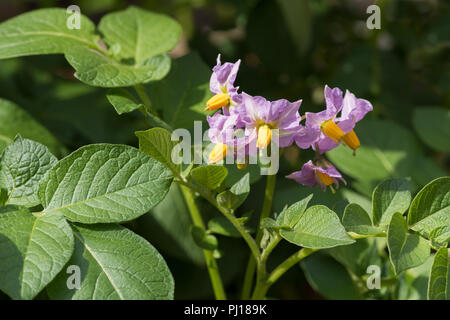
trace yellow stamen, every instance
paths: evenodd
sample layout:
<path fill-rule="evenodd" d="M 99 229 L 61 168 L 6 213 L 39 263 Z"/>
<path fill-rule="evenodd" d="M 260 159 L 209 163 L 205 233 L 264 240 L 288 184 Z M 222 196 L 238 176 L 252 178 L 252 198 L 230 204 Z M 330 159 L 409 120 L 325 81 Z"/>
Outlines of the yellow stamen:
<path fill-rule="evenodd" d="M 204 111 L 210 111 L 218 109 L 222 107 L 225 107 L 230 105 L 230 98 L 228 94 L 229 93 L 220 93 L 222 94 L 217 94 L 208 100 L 206 104 L 207 106 Z"/>
<path fill-rule="evenodd" d="M 239 170 L 244 170 L 248 165 L 248 163 L 239 164 L 238 162 L 237 167 Z"/>
<path fill-rule="evenodd" d="M 334 141 L 338 143 L 343 136 L 344 136 L 344 132 L 331 120 L 328 120 L 323 123 L 321 127 L 324 134 L 328 137 Z"/>
<path fill-rule="evenodd" d="M 217 143 L 212 150 L 209 156 L 209 160 L 208 161 L 210 164 L 214 164 L 223 159 L 226 155 L 227 147 L 226 145 L 221 143 Z"/>
<path fill-rule="evenodd" d="M 334 180 L 333 179 L 332 177 L 328 176 L 328 175 L 318 171 L 315 171 L 316 174 L 320 181 L 326 186 L 328 186 L 332 184 Z"/>
<path fill-rule="evenodd" d="M 352 131 L 345 134 L 342 139 L 343 142 L 354 151 L 354 156 L 355 154 L 355 150 L 360 146 L 360 142 L 358 137 L 354 131 L 352 129 Z"/>
<path fill-rule="evenodd" d="M 272 135 L 272 131 L 268 125 L 267 124 L 263 124 L 265 125 L 260 126 L 258 130 L 257 144 L 257 148 L 262 149 L 266 148 L 269 144 L 271 140 Z"/>

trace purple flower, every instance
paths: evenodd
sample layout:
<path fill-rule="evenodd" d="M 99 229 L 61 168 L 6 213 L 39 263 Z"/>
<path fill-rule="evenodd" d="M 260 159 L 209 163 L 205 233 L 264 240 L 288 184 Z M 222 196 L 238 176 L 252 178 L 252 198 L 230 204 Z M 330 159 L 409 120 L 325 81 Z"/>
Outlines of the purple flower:
<path fill-rule="evenodd" d="M 245 137 L 243 133 L 239 136 L 238 128 L 234 127 L 238 120 L 238 114 L 234 114 L 226 116 L 218 112 L 212 116 L 208 116 L 207 120 L 210 127 L 208 131 L 208 136 L 215 145 L 210 154 L 209 159 L 209 163 L 216 163 L 224 158 L 231 150 L 236 156 L 238 152 L 241 157 L 247 155 L 249 151 L 248 147 L 249 141 L 248 137 Z"/>
<path fill-rule="evenodd" d="M 326 85 L 324 89 L 324 93 L 326 104 L 326 109 L 318 113 L 314 113 L 306 112 L 306 134 L 311 142 L 310 146 L 315 150 L 318 144 L 320 153 L 330 150 L 338 145 L 338 143 L 343 134 L 342 130 L 336 125 L 335 120 L 336 116 L 342 108 L 343 99 L 342 96 L 342 91 L 338 88 L 331 89 Z M 299 146 L 304 148 L 304 143 L 301 139 L 302 135 L 296 136 L 296 142 Z"/>
<path fill-rule="evenodd" d="M 310 160 L 302 166 L 302 170 L 294 172 L 286 177 L 295 180 L 297 183 L 308 186 L 312 186 L 319 185 L 324 192 L 329 185 L 334 193 L 334 190 L 331 186 L 333 183 L 337 189 L 339 185 L 338 179 L 346 184 L 346 182 L 336 168 L 328 162 L 324 160 L 320 160 L 323 162 L 320 166 L 314 165 L 312 161 Z"/>
<path fill-rule="evenodd" d="M 355 151 L 360 145 L 359 139 L 353 130 L 355 126 L 356 122 L 360 121 L 367 113 L 373 109 L 369 101 L 357 98 L 347 90 L 343 99 L 342 92 L 339 88 L 330 89 L 326 84 L 324 92 L 326 103 L 326 110 L 318 113 L 306 113 L 306 136 L 312 141 L 311 145 L 314 150 L 318 148 L 319 154 L 337 147 L 341 141 Z M 305 143 L 301 140 L 302 136 L 300 135 L 296 139 L 296 143 L 303 148 Z M 342 116 L 336 117 L 340 110 Z"/>
<path fill-rule="evenodd" d="M 297 133 L 302 128 L 299 123 L 301 119 L 298 111 L 301 104 L 301 100 L 292 103 L 287 100 L 282 99 L 271 102 L 262 97 L 258 96 L 254 97 L 242 92 L 242 103 L 236 109 L 240 116 L 240 121 L 239 125 L 245 127 L 245 133 L 250 141 L 256 141 L 257 147 L 261 149 L 266 148 L 271 141 L 273 132 L 279 137 L 279 147 L 286 147 L 292 144 Z M 272 130 L 277 129 L 276 132 Z"/>
<path fill-rule="evenodd" d="M 358 122 L 369 112 L 373 110 L 373 108 L 370 102 L 364 99 L 357 98 L 354 94 L 347 90 L 346 91 L 343 101 L 343 107 L 341 113 L 341 117 L 337 118 L 338 126 L 342 129 L 345 134 L 353 130 L 357 122 Z"/>
<path fill-rule="evenodd" d="M 218 109 L 222 107 L 227 107 L 232 106 L 238 104 L 241 100 L 240 96 L 237 92 L 239 87 L 234 87 L 234 84 L 241 61 L 239 60 L 235 63 L 227 63 L 221 64 L 220 57 L 220 53 L 217 58 L 217 65 L 213 68 L 213 72 L 210 79 L 210 91 L 216 94 L 207 101 L 207 106 L 205 110 L 214 110 Z"/>

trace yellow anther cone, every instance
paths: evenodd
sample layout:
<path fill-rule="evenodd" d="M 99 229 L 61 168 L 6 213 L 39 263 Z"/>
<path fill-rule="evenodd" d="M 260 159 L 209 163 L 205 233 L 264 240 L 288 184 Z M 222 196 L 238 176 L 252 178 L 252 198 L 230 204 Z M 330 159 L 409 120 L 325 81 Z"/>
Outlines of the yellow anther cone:
<path fill-rule="evenodd" d="M 226 145 L 221 143 L 217 143 L 212 150 L 209 156 L 209 161 L 208 159 L 209 164 L 214 164 L 218 162 L 223 159 L 226 155 L 227 147 Z"/>
<path fill-rule="evenodd" d="M 224 107 L 229 106 L 230 102 L 230 98 L 228 94 L 226 93 L 220 93 L 222 94 L 217 94 L 215 95 L 207 101 L 205 111 L 210 111 L 218 109 Z"/>
<path fill-rule="evenodd" d="M 329 121 L 325 121 L 322 125 L 322 130 L 325 135 L 334 141 L 338 143 L 343 136 L 344 136 L 344 132 L 331 120 L 327 120 Z"/>
<path fill-rule="evenodd" d="M 354 131 L 352 130 L 344 135 L 342 139 L 343 142 L 354 151 L 360 146 L 360 142 L 358 137 Z"/>
<path fill-rule="evenodd" d="M 326 186 L 328 186 L 332 184 L 334 180 L 333 179 L 332 177 L 328 176 L 328 175 L 318 171 L 315 171 L 316 174 L 320 181 Z"/>
<path fill-rule="evenodd" d="M 257 148 L 262 149 L 267 148 L 271 140 L 272 135 L 272 131 L 269 126 L 265 124 L 265 125 L 260 126 L 258 130 L 257 144 Z"/>

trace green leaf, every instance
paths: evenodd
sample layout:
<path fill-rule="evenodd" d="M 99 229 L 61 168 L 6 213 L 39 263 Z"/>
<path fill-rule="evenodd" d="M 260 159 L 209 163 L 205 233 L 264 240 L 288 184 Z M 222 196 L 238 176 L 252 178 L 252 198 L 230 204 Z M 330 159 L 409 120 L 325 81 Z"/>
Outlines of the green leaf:
<path fill-rule="evenodd" d="M 260 229 L 279 229 L 284 226 L 280 226 L 276 220 L 267 217 L 263 219 L 260 225 Z"/>
<path fill-rule="evenodd" d="M 0 214 L 0 289 L 14 299 L 32 299 L 58 274 L 69 259 L 73 251 L 74 242 L 70 227 L 62 215 L 56 212 L 35 217 L 24 207 L 8 206 L 7 212 Z"/>
<path fill-rule="evenodd" d="M 205 120 L 205 114 L 204 109 L 208 99 L 211 95 L 209 88 L 209 81 L 211 73 L 210 68 L 204 64 L 200 57 L 196 54 L 189 54 L 173 61 L 171 69 L 168 75 L 163 79 L 148 86 L 148 90 L 154 107 L 162 111 L 163 119 L 174 128 L 190 128 L 195 120 Z"/>
<path fill-rule="evenodd" d="M 38 205 L 40 202 L 37 194 L 39 182 L 47 171 L 58 161 L 50 152 L 47 147 L 36 142 L 18 136 L 13 143 L 5 149 L 3 156 L 0 162 L 0 184 L 6 188 L 9 195 L 7 203 L 12 204 L 16 204 L 31 207 Z"/>
<path fill-rule="evenodd" d="M 397 295 L 392 298 L 402 300 L 426 300 L 427 298 L 428 283 L 434 256 L 430 255 L 430 257 L 421 265 L 417 267 L 413 268 L 407 270 L 397 278 L 396 289 Z"/>
<path fill-rule="evenodd" d="M 8 199 L 8 193 L 6 189 L 0 188 L 0 207 L 5 205 L 5 204 Z"/>
<path fill-rule="evenodd" d="M 347 231 L 352 232 L 363 235 L 374 235 L 382 232 L 382 230 L 373 226 L 372 222 L 369 215 L 360 205 L 354 203 L 350 203 L 352 204 L 347 205 L 344 211 L 342 222 L 344 226 Z"/>
<path fill-rule="evenodd" d="M 280 230 L 280 235 L 286 240 L 299 246 L 310 248 L 327 248 L 354 243 L 355 241 L 348 236 L 336 213 L 326 207 L 321 205 L 317 205 L 309 208 L 303 213 L 295 226 L 292 230 Z"/>
<path fill-rule="evenodd" d="M 191 171 L 191 175 L 194 181 L 199 184 L 199 185 L 213 190 L 219 187 L 226 177 L 227 175 L 227 170 L 225 167 L 217 165 L 208 165 L 195 168 Z"/>
<path fill-rule="evenodd" d="M 106 96 L 108 100 L 115 109 L 119 115 L 131 112 L 143 106 L 143 105 L 139 103 L 136 99 L 127 89 L 123 88 L 114 88 L 109 90 Z"/>
<path fill-rule="evenodd" d="M 293 204 L 286 209 L 282 211 L 279 215 L 276 220 L 280 226 L 287 226 L 293 228 L 297 223 L 300 219 L 304 213 L 309 203 L 313 196 L 313 194 L 310 195 L 303 199 Z"/>
<path fill-rule="evenodd" d="M 361 142 L 361 146 L 357 151 L 357 156 L 354 157 L 350 148 L 341 146 L 326 153 L 332 163 L 341 171 L 353 178 L 364 181 L 376 181 L 385 179 L 391 177 L 399 177 L 410 176 L 413 171 L 418 170 L 414 165 L 414 157 L 420 153 L 417 141 L 410 131 L 393 122 L 385 120 L 362 120 L 355 129 L 355 130 Z"/>
<path fill-rule="evenodd" d="M 311 287 L 325 298 L 332 300 L 336 299 L 339 300 L 353 300 L 358 298 L 356 289 L 348 272 L 343 266 L 327 255 L 319 254 L 315 254 L 300 262 L 300 265 L 305 273 L 306 278 Z"/>
<path fill-rule="evenodd" d="M 415 109 L 413 115 L 413 125 L 420 138 L 429 146 L 435 150 L 443 152 L 450 152 L 450 128 L 449 124 L 450 120 L 450 111 L 437 107 L 424 107 Z"/>
<path fill-rule="evenodd" d="M 428 300 L 450 300 L 450 252 L 448 248 L 440 248 L 435 255 L 430 275 L 429 283 L 428 288 Z"/>
<path fill-rule="evenodd" d="M 408 227 L 426 236 L 434 229 L 442 226 L 446 226 L 450 225 L 450 177 L 442 177 L 432 181 L 423 188 L 415 197 L 412 202 L 408 215 Z"/>
<path fill-rule="evenodd" d="M 68 289 L 67 284 L 69 275 L 62 271 L 50 285 L 47 290 L 51 299 L 96 300 L 141 300 L 173 299 L 174 291 L 174 281 L 170 271 L 165 261 L 155 248 L 146 240 L 120 225 L 96 225 L 90 226 L 76 224 L 72 226 L 75 238 L 75 251 L 67 265 L 78 265 L 82 277 L 80 289 L 73 290 Z"/>
<path fill-rule="evenodd" d="M 145 131 L 140 131 L 134 132 L 139 139 L 139 149 L 143 152 L 149 155 L 156 160 L 164 164 L 175 174 L 179 174 L 179 170 L 173 162 L 172 159 L 172 151 L 175 146 L 178 142 L 172 141 L 171 138 L 171 134 L 168 130 L 161 128 L 152 128 Z"/>
<path fill-rule="evenodd" d="M 41 143 L 47 146 L 53 154 L 60 155 L 62 148 L 60 144 L 51 133 L 37 122 L 27 113 L 20 108 L 15 104 L 9 101 L 0 98 L 0 152 L 8 145 L 12 143 L 16 135 L 20 133 L 23 138 L 27 138 Z"/>
<path fill-rule="evenodd" d="M 390 254 L 390 259 L 394 268 L 395 273 L 398 274 L 403 271 L 420 265 L 426 261 L 430 254 L 430 247 L 426 240 L 420 236 L 415 234 L 409 234 L 406 222 L 402 215 L 398 212 L 393 215 L 388 228 L 387 238 L 387 242 Z"/>
<path fill-rule="evenodd" d="M 151 81 L 155 81 L 163 79 L 168 73 L 170 70 L 172 61 L 169 55 L 167 54 L 162 54 L 154 56 L 153 56 L 144 61 L 143 66 L 149 66 L 153 68 L 153 72 L 152 76 Z"/>
<path fill-rule="evenodd" d="M 66 51 L 65 57 L 70 64 L 75 70 L 74 76 L 81 81 L 89 85 L 101 87 L 125 87 L 147 82 L 154 79 L 153 76 L 154 72 L 158 74 L 158 66 L 150 65 L 137 66 L 130 64 L 121 63 L 113 59 L 94 49 L 81 46 L 75 46 Z"/>
<path fill-rule="evenodd" d="M 98 27 L 103 36 L 103 40 L 111 47 L 116 46 L 118 49 L 117 58 L 124 59 L 133 59 L 136 64 L 140 64 L 150 57 L 165 53 L 171 50 L 177 43 L 181 35 L 181 27 L 176 21 L 167 16 L 147 11 L 134 6 L 130 6 L 125 10 L 107 14 L 101 20 Z"/>
<path fill-rule="evenodd" d="M 217 249 L 218 247 L 218 243 L 217 238 L 213 235 L 206 233 L 206 232 L 203 228 L 193 225 L 191 229 L 192 236 L 195 242 L 199 247 L 204 249 L 213 251 Z"/>
<path fill-rule="evenodd" d="M 216 217 L 208 221 L 208 231 L 214 233 L 230 237 L 234 237 L 238 238 L 242 236 L 239 232 L 229 220 L 224 217 L 220 216 L 221 217 Z"/>
<path fill-rule="evenodd" d="M 450 226 L 441 226 L 431 231 L 429 237 L 433 246 L 436 247 L 447 247 L 450 241 Z"/>
<path fill-rule="evenodd" d="M 82 147 L 57 163 L 47 174 L 41 182 L 39 189 L 39 196 L 44 209 L 44 213 L 59 212 L 71 221 L 86 223 L 104 223 L 129 221 L 147 212 L 164 198 L 169 189 L 172 179 L 171 172 L 161 164 L 133 147 L 123 145 L 95 144 Z"/>
<path fill-rule="evenodd" d="M 227 190 L 222 192 L 217 195 L 216 199 L 219 205 L 226 208 L 232 208 L 236 205 L 239 200 L 239 198 L 229 190 Z"/>
<path fill-rule="evenodd" d="M 372 210 L 373 220 L 375 225 L 385 225 L 389 224 L 391 217 L 395 212 L 404 213 L 409 207 L 411 200 L 411 194 L 409 190 L 409 182 L 405 179 L 391 179 L 383 182 L 376 187 L 373 193 L 372 200 Z"/>
<path fill-rule="evenodd" d="M 230 192 L 236 196 L 237 196 L 237 200 L 232 207 L 233 209 L 237 209 L 239 207 L 244 203 L 250 192 L 250 174 L 248 171 L 245 175 L 230 188 Z"/>
<path fill-rule="evenodd" d="M 98 37 L 95 33 L 95 25 L 86 17 L 81 14 L 80 21 L 80 29 L 68 29 L 67 22 L 70 15 L 63 9 L 51 8 L 31 11 L 12 18 L 0 24 L 0 59 L 31 55 L 63 53 L 72 47 L 81 45 L 95 48 Z"/>

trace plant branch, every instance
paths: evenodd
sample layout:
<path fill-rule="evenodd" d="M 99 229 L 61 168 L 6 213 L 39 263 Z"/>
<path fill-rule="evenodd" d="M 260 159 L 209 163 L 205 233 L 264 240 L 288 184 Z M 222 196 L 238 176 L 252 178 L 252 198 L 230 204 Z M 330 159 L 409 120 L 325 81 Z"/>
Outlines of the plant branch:
<path fill-rule="evenodd" d="M 263 230 L 259 228 L 263 220 L 269 216 L 271 211 L 274 191 L 276 182 L 276 175 L 268 175 L 266 184 L 265 195 L 262 211 L 260 217 L 256 239 L 256 243 L 259 244 L 263 234 Z M 253 259 L 255 258 L 250 255 L 245 274 L 242 292 L 242 299 L 249 299 L 253 283 L 253 279 L 257 262 L 259 265 L 260 261 Z"/>
<path fill-rule="evenodd" d="M 353 239 L 357 240 L 358 239 L 370 238 L 375 237 L 386 237 L 386 233 L 385 232 L 381 232 L 376 234 L 367 235 L 363 235 L 352 232 L 347 232 L 348 236 Z"/>
<path fill-rule="evenodd" d="M 199 187 L 189 182 L 184 179 L 177 179 L 174 181 L 184 186 L 185 186 L 198 193 L 204 198 L 208 201 L 224 215 L 233 225 L 236 228 L 248 245 L 255 259 L 260 260 L 260 251 L 257 244 L 253 238 L 234 215 L 232 210 L 222 207 L 218 204 L 216 200 L 210 193 Z"/>
<path fill-rule="evenodd" d="M 212 251 L 203 249 L 203 251 L 206 263 L 214 293 L 217 300 L 226 300 L 226 294 L 222 282 L 218 266 L 216 260 L 213 255 Z M 199 210 L 195 202 L 194 196 L 192 190 L 182 185 L 180 186 L 187 205 L 194 225 L 205 230 L 205 226 Z"/>
<path fill-rule="evenodd" d="M 271 272 L 266 281 L 259 283 L 258 282 L 252 297 L 253 300 L 264 299 L 267 292 L 273 283 L 274 283 L 285 273 L 293 266 L 303 259 L 320 249 L 303 248 L 298 251 L 289 257 Z"/>

